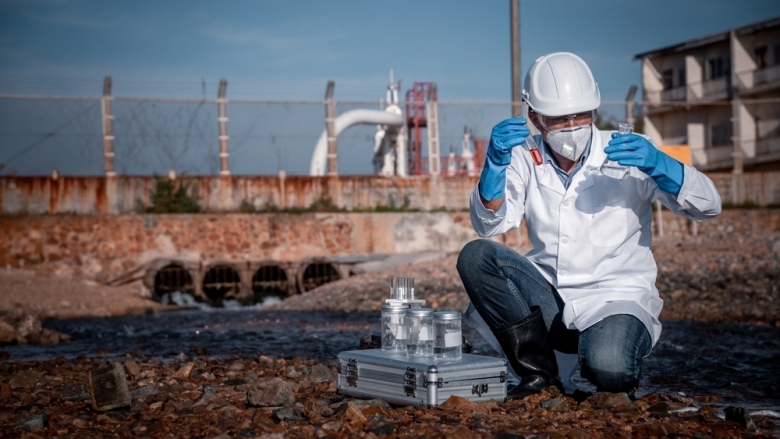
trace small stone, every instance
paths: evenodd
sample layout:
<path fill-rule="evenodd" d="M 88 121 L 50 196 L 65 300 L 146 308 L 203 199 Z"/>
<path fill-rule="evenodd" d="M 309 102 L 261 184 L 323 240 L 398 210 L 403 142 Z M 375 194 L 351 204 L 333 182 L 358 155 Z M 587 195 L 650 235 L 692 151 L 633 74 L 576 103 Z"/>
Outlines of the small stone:
<path fill-rule="evenodd" d="M 42 374 L 36 370 L 31 369 L 27 369 L 20 372 L 8 381 L 11 389 L 27 388 L 31 388 L 35 386 L 42 378 Z"/>
<path fill-rule="evenodd" d="M 87 401 L 89 398 L 89 392 L 84 387 L 80 387 L 72 391 L 62 397 L 62 401 Z"/>
<path fill-rule="evenodd" d="M 130 393 L 131 398 L 142 398 L 156 394 L 159 392 L 156 386 L 152 385 L 148 385 L 139 388 L 131 392 Z"/>
<path fill-rule="evenodd" d="M 217 395 L 213 388 L 209 386 L 204 386 L 203 392 L 199 399 L 193 404 L 196 406 L 204 405 L 215 399 Z"/>
<path fill-rule="evenodd" d="M 744 428 L 750 431 L 756 431 L 757 429 L 755 423 L 751 417 L 744 408 L 740 407 L 729 406 L 725 410 L 725 417 L 726 421 L 736 422 Z"/>
<path fill-rule="evenodd" d="M 16 430 L 31 430 L 40 428 L 44 428 L 48 423 L 46 415 L 42 413 L 38 413 L 28 418 L 20 423 L 15 425 L 14 428 Z"/>
<path fill-rule="evenodd" d="M 297 415 L 292 407 L 285 407 L 277 409 L 272 412 L 272 416 L 279 421 L 291 421 L 304 419 Z"/>
<path fill-rule="evenodd" d="M 103 370 L 91 370 L 89 375 L 88 386 L 89 391 L 93 408 L 98 411 L 105 411 L 130 405 L 131 400 L 127 384 L 124 367 L 120 363 L 114 362 L 108 365 L 107 369 Z"/>
<path fill-rule="evenodd" d="M 337 421 L 333 420 L 325 423 L 321 426 L 321 429 L 328 433 L 335 432 L 339 431 L 342 427 L 341 423 Z"/>
<path fill-rule="evenodd" d="M 663 402 L 661 402 L 650 406 L 647 410 L 648 412 L 656 414 L 668 414 L 670 407 L 669 405 Z"/>
<path fill-rule="evenodd" d="M 346 416 L 352 424 L 359 424 L 363 423 L 367 421 L 367 419 L 360 409 L 353 405 L 347 408 L 346 412 Z"/>
<path fill-rule="evenodd" d="M 186 355 L 183 353 L 178 353 L 174 358 L 174 363 L 178 365 L 184 364 L 185 363 L 187 359 L 187 355 Z"/>
<path fill-rule="evenodd" d="M 542 390 L 547 392 L 551 397 L 555 398 L 561 396 L 562 394 L 561 389 L 556 386 L 550 386 Z"/>
<path fill-rule="evenodd" d="M 189 378 L 190 374 L 191 374 L 195 364 L 194 362 L 189 362 L 185 364 L 173 375 L 176 378 Z"/>
<path fill-rule="evenodd" d="M 258 407 L 271 407 L 278 406 L 291 407 L 295 402 L 295 398 L 291 387 L 286 381 L 276 378 L 265 382 L 256 383 L 247 389 L 247 401 L 250 405 Z"/>
<path fill-rule="evenodd" d="M 485 410 L 474 402 L 466 398 L 455 395 L 451 395 L 446 401 L 439 406 L 443 409 L 448 409 L 461 412 L 464 411 L 470 412 L 481 411 Z"/>
<path fill-rule="evenodd" d="M 390 423 L 388 423 L 373 428 L 369 430 L 372 433 L 378 436 L 387 435 L 392 435 L 394 432 L 394 424 Z"/>
<path fill-rule="evenodd" d="M 139 379 L 141 375 L 141 370 L 139 365 L 135 361 L 131 360 L 126 362 L 124 366 L 128 376 L 133 380 Z"/>
<path fill-rule="evenodd" d="M 597 392 L 596 394 L 588 398 L 587 401 L 595 408 L 611 408 L 624 405 L 633 406 L 633 404 L 626 393 Z"/>
<path fill-rule="evenodd" d="M 379 399 L 373 399 L 369 400 L 350 400 L 343 403 L 337 406 L 335 410 L 336 414 L 341 414 L 345 413 L 347 409 L 351 406 L 355 406 L 360 409 L 365 409 L 369 407 L 379 407 L 383 409 L 390 409 L 390 405 L 386 401 Z"/>
<path fill-rule="evenodd" d="M 329 382 L 335 380 L 335 376 L 330 368 L 322 364 L 317 364 L 311 368 L 311 371 L 307 379 L 314 382 Z"/>
<path fill-rule="evenodd" d="M 566 401 L 561 398 L 553 398 L 551 399 L 545 399 L 540 402 L 541 407 L 551 412 L 556 413 L 562 413 L 569 412 L 570 408 Z"/>

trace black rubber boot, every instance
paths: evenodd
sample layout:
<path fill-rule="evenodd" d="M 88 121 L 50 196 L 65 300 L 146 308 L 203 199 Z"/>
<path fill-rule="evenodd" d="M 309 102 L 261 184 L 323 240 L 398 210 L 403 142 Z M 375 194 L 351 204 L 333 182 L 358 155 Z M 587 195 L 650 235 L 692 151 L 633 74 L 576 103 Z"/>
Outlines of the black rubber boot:
<path fill-rule="evenodd" d="M 538 392 L 550 386 L 556 386 L 563 392 L 562 384 L 558 376 L 558 368 L 554 352 L 548 341 L 547 330 L 539 307 L 531 307 L 532 313 L 531 315 L 513 324 L 495 331 L 494 333 L 506 356 L 511 367 L 521 378 L 521 382 L 516 386 L 508 390 L 508 399 L 518 399 Z"/>

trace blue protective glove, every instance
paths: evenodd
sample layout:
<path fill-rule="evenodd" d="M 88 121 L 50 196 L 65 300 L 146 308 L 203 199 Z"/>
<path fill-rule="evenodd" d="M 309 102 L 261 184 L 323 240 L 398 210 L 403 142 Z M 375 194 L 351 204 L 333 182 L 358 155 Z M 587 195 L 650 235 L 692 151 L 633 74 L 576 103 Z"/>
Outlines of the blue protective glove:
<path fill-rule="evenodd" d="M 512 118 L 502 121 L 493 127 L 489 144 L 486 153 L 486 158 L 478 186 L 479 193 L 487 201 L 504 198 L 506 183 L 506 169 L 511 161 L 511 152 L 513 148 L 524 143 L 530 132 L 526 125 L 526 118 Z"/>
<path fill-rule="evenodd" d="M 658 149 L 644 137 L 634 134 L 620 136 L 616 133 L 612 133 L 612 138 L 605 149 L 609 160 L 616 162 L 623 166 L 634 166 L 651 177 L 662 191 L 678 196 L 682 186 L 684 175 L 684 168 L 682 164 Z"/>

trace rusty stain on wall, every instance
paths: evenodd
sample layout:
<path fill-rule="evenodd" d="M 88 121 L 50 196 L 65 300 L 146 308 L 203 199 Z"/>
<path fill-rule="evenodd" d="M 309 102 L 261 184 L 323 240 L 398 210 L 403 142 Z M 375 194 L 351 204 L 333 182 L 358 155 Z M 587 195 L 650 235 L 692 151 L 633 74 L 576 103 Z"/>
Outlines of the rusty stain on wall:
<path fill-rule="evenodd" d="M 404 207 L 408 210 L 430 211 L 437 210 L 464 211 L 468 209 L 468 200 L 478 181 L 478 177 L 453 176 L 394 178 L 375 176 L 310 177 L 306 176 L 188 176 L 179 178 L 198 198 L 202 209 L 206 212 L 275 211 L 294 209 L 306 209 L 319 202 L 328 201 L 335 207 L 349 211 L 364 211 L 384 207 Z M 136 212 L 138 203 L 150 204 L 150 194 L 157 184 L 154 176 L 82 177 L 59 176 L 56 180 L 48 176 L 23 177 L 3 175 L 0 179 L 0 214 L 119 214 Z M 780 204 L 780 172 L 744 173 L 739 188 L 741 200 L 763 206 Z M 708 174 L 717 187 L 724 202 L 731 200 L 734 187 L 732 173 Z"/>

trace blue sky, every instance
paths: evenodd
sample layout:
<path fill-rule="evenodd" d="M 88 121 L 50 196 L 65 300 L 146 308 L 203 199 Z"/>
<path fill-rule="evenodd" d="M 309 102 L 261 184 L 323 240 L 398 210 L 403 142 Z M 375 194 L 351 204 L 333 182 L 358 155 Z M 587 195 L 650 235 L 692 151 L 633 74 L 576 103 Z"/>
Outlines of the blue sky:
<path fill-rule="evenodd" d="M 509 71 L 509 8 L 507 0 L 316 1 L 290 0 L 240 1 L 167 0 L 163 1 L 73 1 L 1 0 L 0 5 L 0 93 L 99 94 L 103 75 L 113 75 L 115 95 L 140 96 L 201 97 L 204 80 L 208 97 L 215 95 L 219 78 L 229 79 L 229 96 L 263 99 L 321 99 L 328 79 L 336 80 L 336 98 L 374 101 L 382 96 L 390 66 L 407 86 L 414 81 L 437 81 L 441 100 L 508 101 L 510 94 Z M 538 55 L 563 49 L 579 54 L 591 65 L 605 100 L 622 100 L 630 84 L 639 82 L 639 63 L 631 60 L 638 53 L 780 15 L 780 2 L 773 0 L 666 0 L 646 1 L 608 0 L 522 0 L 521 5 L 521 31 L 523 72 Z"/>
<path fill-rule="evenodd" d="M 328 79 L 336 80 L 335 99 L 377 102 L 383 98 L 391 66 L 405 91 L 415 81 L 437 82 L 440 101 L 509 102 L 510 94 L 509 0 L 401 0 L 392 2 L 373 0 L 318 0 L 214 1 L 192 0 L 139 1 L 57 0 L 0 0 L 0 94 L 100 95 L 103 76 L 112 75 L 114 96 L 173 98 L 215 98 L 220 77 L 228 79 L 228 99 L 322 100 Z M 640 63 L 632 59 L 638 53 L 727 30 L 780 15 L 780 0 L 666 0 L 644 1 L 614 0 L 521 0 L 522 75 L 536 57 L 554 51 L 573 51 L 588 62 L 599 84 L 604 101 L 623 101 L 630 84 L 640 84 Z M 35 145 L 0 173 L 45 174 L 56 168 L 63 174 L 101 174 L 100 108 L 57 102 L 20 102 L 0 99 L 0 163 Z M 215 109 L 146 107 L 116 102 L 117 166 L 122 173 L 163 173 L 172 168 L 189 173 L 215 173 Z M 322 106 L 239 109 L 238 104 L 230 106 L 231 170 L 235 173 L 306 173 L 312 148 L 324 124 Z M 509 115 L 508 107 L 477 107 L 459 112 L 441 110 L 442 148 L 457 148 L 464 124 L 485 138 L 491 126 Z M 373 127 L 354 127 L 339 138 L 340 172 L 370 173 Z M 74 115 L 82 117 L 54 137 L 42 139 Z M 193 154 L 195 141 L 199 141 L 201 162 L 182 160 L 183 154 Z M 186 143 L 164 151 L 166 139 L 186 137 Z M 181 132 L 165 131 L 177 125 Z"/>

